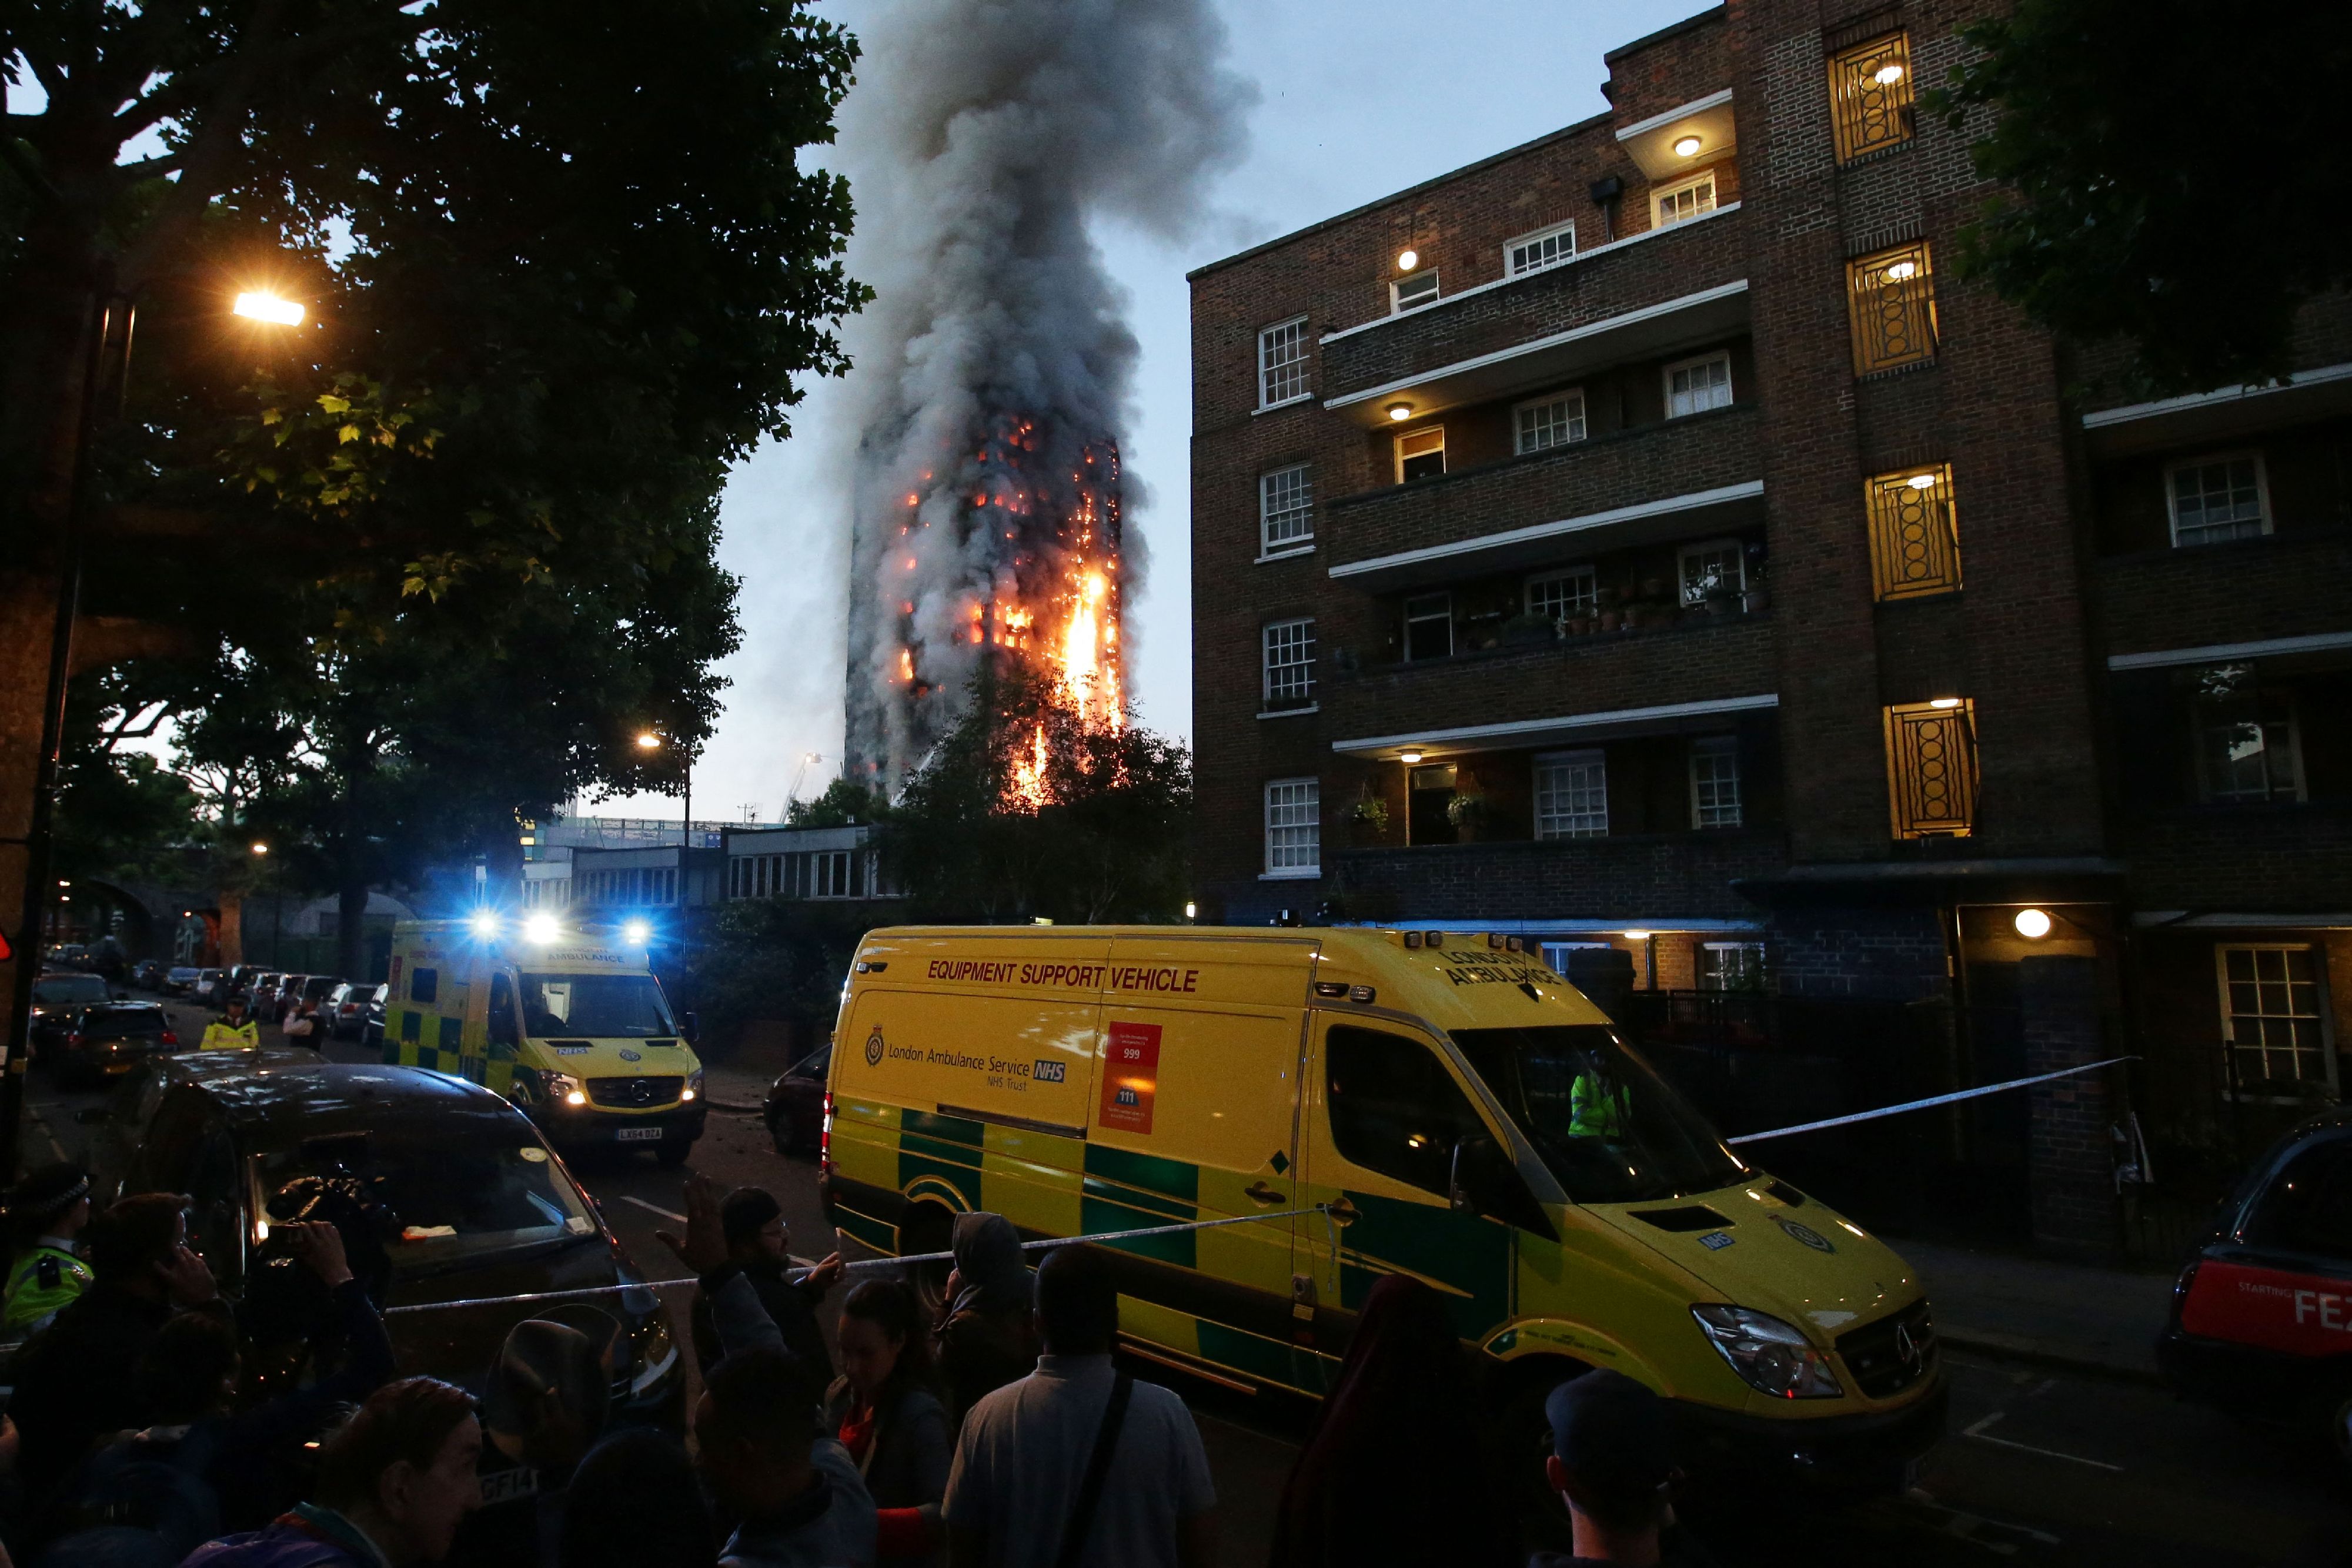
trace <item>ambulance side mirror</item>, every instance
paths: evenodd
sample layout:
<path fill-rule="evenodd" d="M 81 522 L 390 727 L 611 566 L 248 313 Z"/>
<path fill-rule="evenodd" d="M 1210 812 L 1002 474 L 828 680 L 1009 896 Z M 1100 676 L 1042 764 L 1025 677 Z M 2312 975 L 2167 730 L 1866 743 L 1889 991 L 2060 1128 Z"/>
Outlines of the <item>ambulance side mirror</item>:
<path fill-rule="evenodd" d="M 1458 1139 L 1454 1147 L 1448 1197 L 1454 1211 L 1480 1213 L 1554 1241 L 1559 1233 L 1508 1155 L 1490 1136 L 1474 1134 Z"/>
<path fill-rule="evenodd" d="M 698 1043 L 699 1033 L 698 1016 L 695 1011 L 688 1010 L 679 1019 L 679 1036 L 688 1046 Z"/>

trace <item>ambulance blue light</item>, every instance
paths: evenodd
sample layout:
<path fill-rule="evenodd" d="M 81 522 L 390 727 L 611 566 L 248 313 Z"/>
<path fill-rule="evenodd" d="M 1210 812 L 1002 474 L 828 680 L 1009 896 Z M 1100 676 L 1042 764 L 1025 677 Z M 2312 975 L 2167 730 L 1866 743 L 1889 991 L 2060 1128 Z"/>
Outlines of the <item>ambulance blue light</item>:
<path fill-rule="evenodd" d="M 651 932 L 650 924 L 641 919 L 626 921 L 622 931 L 623 940 L 626 945 L 634 946 L 644 946 L 649 942 Z"/>
<path fill-rule="evenodd" d="M 495 914 L 488 911 L 480 911 L 472 915 L 469 923 L 472 933 L 477 938 L 486 940 L 496 936 L 499 930 L 499 919 Z"/>

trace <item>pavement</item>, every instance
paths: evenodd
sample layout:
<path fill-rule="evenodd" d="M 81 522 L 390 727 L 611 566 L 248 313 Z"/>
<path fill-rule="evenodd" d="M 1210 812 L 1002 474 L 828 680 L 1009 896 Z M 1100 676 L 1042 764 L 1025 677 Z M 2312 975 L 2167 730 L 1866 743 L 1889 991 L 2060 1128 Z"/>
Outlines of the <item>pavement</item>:
<path fill-rule="evenodd" d="M 1918 1270 L 1933 1307 L 1937 1333 L 1950 1346 L 2080 1373 L 2161 1384 L 2154 1355 L 2154 1341 L 2169 1318 L 2173 1273 L 2109 1269 L 2053 1260 L 1895 1239 L 1889 1243 Z"/>

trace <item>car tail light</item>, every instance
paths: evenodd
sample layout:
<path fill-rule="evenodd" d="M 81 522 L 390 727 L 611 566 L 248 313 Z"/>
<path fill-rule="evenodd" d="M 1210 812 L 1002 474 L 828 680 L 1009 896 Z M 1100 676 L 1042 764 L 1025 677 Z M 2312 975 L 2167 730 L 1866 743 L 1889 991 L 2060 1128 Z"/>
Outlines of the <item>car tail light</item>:
<path fill-rule="evenodd" d="M 83 1035 L 78 1030 L 68 1032 L 67 1039 L 67 1044 L 70 1047 L 79 1047 L 83 1042 Z"/>
<path fill-rule="evenodd" d="M 179 1042 L 175 1032 L 166 1030 L 160 1035 L 160 1044 L 166 1046 L 176 1047 Z"/>
<path fill-rule="evenodd" d="M 819 1145 L 819 1166 L 821 1174 L 830 1174 L 832 1168 L 830 1158 L 830 1136 L 834 1120 L 835 1102 L 833 1092 L 828 1089 L 824 1095 Z"/>

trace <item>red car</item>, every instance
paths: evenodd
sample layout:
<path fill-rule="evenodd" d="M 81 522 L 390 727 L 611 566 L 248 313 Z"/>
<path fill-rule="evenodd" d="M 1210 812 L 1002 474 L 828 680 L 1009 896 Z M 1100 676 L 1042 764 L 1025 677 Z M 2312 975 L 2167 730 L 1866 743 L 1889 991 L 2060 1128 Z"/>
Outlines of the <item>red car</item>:
<path fill-rule="evenodd" d="M 2172 1322 L 2157 1345 L 2159 1365 L 2180 1396 L 2252 1417 L 2328 1430 L 2347 1458 L 2352 1460 L 2352 1108 L 2339 1108 L 2304 1124 L 2259 1159 L 2176 1284 Z"/>

